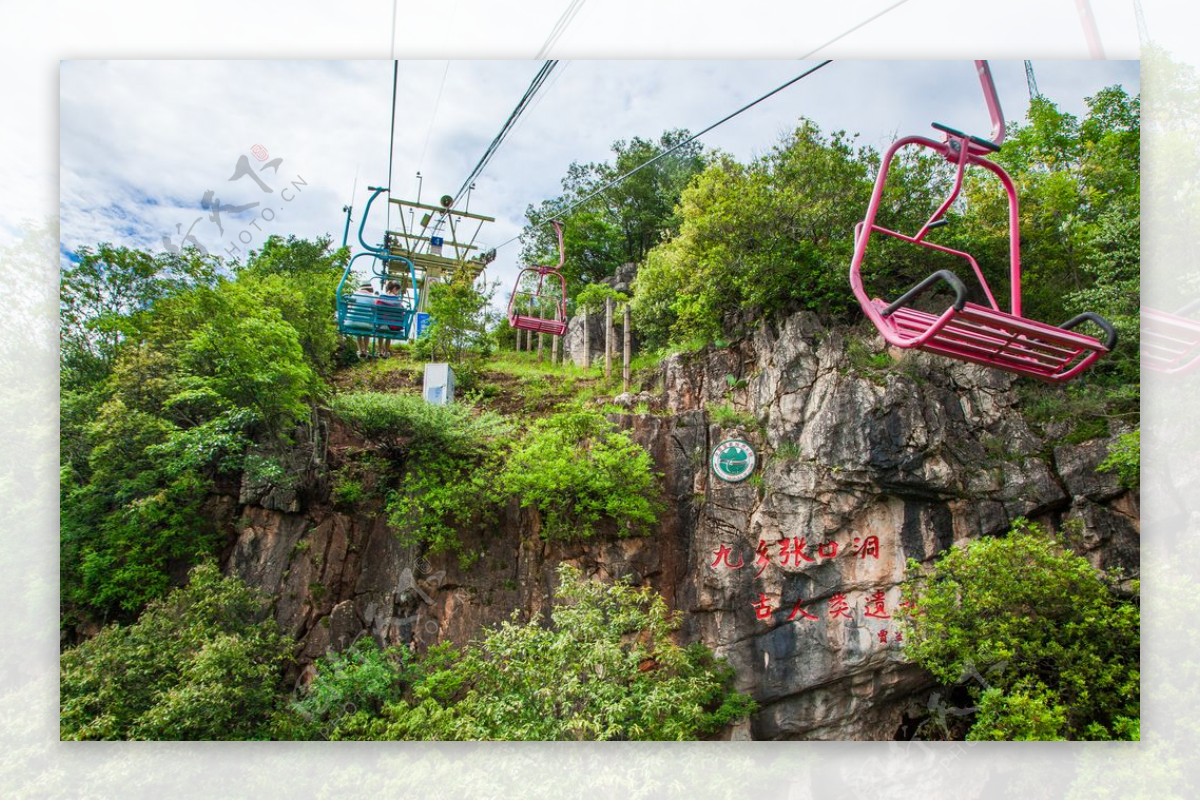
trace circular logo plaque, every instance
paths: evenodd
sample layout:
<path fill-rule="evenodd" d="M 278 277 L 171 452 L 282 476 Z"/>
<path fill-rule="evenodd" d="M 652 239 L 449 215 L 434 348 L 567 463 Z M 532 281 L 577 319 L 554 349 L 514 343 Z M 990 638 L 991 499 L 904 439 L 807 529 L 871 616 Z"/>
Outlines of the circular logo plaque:
<path fill-rule="evenodd" d="M 711 466 L 714 473 L 720 478 L 728 482 L 738 482 L 746 479 L 752 474 L 756 465 L 756 455 L 752 447 L 747 442 L 737 439 L 730 439 L 720 443 L 713 449 L 711 459 Z"/>

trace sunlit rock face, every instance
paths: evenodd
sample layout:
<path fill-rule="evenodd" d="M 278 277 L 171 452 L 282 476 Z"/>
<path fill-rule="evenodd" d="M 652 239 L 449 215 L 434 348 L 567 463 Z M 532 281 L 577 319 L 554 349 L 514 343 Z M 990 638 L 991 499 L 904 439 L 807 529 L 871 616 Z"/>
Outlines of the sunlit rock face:
<path fill-rule="evenodd" d="M 737 686 L 759 701 L 759 713 L 727 736 L 766 739 L 891 739 L 936 698 L 929 676 L 906 660 L 902 635 L 893 620 L 908 559 L 926 563 L 956 543 L 1003 533 L 1018 516 L 1060 531 L 1096 566 L 1137 576 L 1139 531 L 1137 497 L 1095 466 L 1107 455 L 1108 440 L 1049 444 L 1032 430 L 1021 413 L 1016 379 L 992 370 L 910 352 L 891 366 L 876 352 L 853 348 L 847 334 L 823 328 L 813 315 L 799 314 L 727 348 L 671 357 L 652 381 L 623 399 L 630 411 L 610 418 L 649 450 L 661 475 L 664 508 L 656 534 L 622 539 L 614 529 L 586 543 L 543 543 L 536 515 L 512 502 L 487 530 L 464 531 L 463 539 L 484 556 L 465 570 L 454 558 L 402 547 L 387 526 L 380 499 L 339 510 L 328 501 L 327 475 L 356 443 L 334 424 L 306 458 L 311 467 L 306 485 L 289 492 L 243 487 L 239 510 L 231 511 L 227 568 L 273 595 L 278 621 L 301 642 L 302 662 L 366 636 L 423 647 L 438 641 L 466 642 L 516 611 L 520 619 L 547 619 L 558 565 L 566 561 L 605 581 L 621 577 L 653 586 L 681 616 L 680 641 L 704 641 L 736 669 Z M 747 480 L 728 482 L 713 474 L 709 455 L 725 439 L 744 439 L 755 451 L 758 466 Z"/>

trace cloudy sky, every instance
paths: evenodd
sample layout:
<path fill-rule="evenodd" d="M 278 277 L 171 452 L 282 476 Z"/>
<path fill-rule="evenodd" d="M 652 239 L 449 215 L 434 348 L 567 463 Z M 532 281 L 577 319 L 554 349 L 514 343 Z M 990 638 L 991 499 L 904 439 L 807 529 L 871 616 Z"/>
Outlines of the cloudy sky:
<path fill-rule="evenodd" d="M 64 61 L 61 70 L 61 238 L 65 255 L 82 245 L 106 242 L 158 250 L 180 243 L 188 232 L 209 251 L 235 257 L 261 245 L 268 234 L 341 237 L 342 206 L 353 199 L 356 225 L 370 185 L 387 185 L 392 65 L 386 61 Z M 814 61 L 680 60 L 563 60 L 483 172 L 470 199 L 471 210 L 498 218 L 478 235 L 483 246 L 502 245 L 520 233 L 526 207 L 556 195 L 570 163 L 609 160 L 615 139 L 654 138 L 671 127 L 698 131 L 818 63 Z M 862 143 L 883 148 L 897 133 L 925 132 L 933 119 L 985 135 L 991 128 L 974 70 L 969 61 L 835 61 L 711 132 L 700 141 L 747 161 L 768 150 L 805 115 L 827 131 L 841 129 L 860 134 Z M 392 182 L 393 196 L 415 198 L 420 171 L 423 201 L 457 191 L 540 67 L 540 61 L 404 60 L 400 62 Z M 1085 97 L 1112 83 L 1139 91 L 1136 61 L 1034 61 L 1039 89 L 1068 112 L 1083 114 Z M 1029 100 L 1022 61 L 999 61 L 992 64 L 1006 118 L 1023 118 Z M 488 275 L 506 285 L 518 269 L 519 243 L 503 245 Z M 368 241 L 380 241 L 386 212 L 381 202 L 367 225 Z M 210 216 L 220 203 L 219 222 Z"/>

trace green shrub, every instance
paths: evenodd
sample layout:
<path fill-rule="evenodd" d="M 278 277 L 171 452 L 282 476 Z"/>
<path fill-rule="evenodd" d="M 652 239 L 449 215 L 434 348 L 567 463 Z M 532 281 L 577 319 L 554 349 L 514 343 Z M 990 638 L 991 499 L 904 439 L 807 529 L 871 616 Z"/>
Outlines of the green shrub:
<path fill-rule="evenodd" d="M 512 620 L 487 631 L 481 643 L 460 652 L 448 647 L 433 647 L 414 668 L 412 688 L 403 701 L 387 705 L 379 717 L 364 711 L 345 721 L 335 736 L 346 739 L 467 740 L 685 740 L 711 734 L 754 711 L 754 701 L 732 689 L 733 672 L 700 643 L 684 648 L 673 643 L 672 634 L 680 622 L 657 593 L 622 582 L 609 585 L 585 579 L 577 569 L 563 565 L 550 628 L 536 622 L 521 625 Z"/>
<path fill-rule="evenodd" d="M 441 405 L 429 404 L 421 396 L 378 392 L 356 392 L 339 395 L 332 399 L 330 406 L 338 416 L 365 438 L 410 456 L 425 458 L 447 453 L 462 453 L 468 455 L 476 450 L 480 442 L 508 433 L 508 426 L 499 415 L 489 412 L 477 413 L 468 405 L 457 403 Z"/>
<path fill-rule="evenodd" d="M 60 680 L 60 732 L 62 739 L 237 740 L 269 737 L 270 719 L 284 702 L 283 669 L 290 658 L 292 643 L 269 616 L 265 600 L 233 577 L 222 577 L 214 564 L 205 563 L 192 570 L 189 584 L 150 604 L 132 626 L 110 625 L 93 638 L 62 653 Z"/>
<path fill-rule="evenodd" d="M 1107 457 L 1098 465 L 1097 469 L 1104 472 L 1116 472 L 1122 485 L 1129 489 L 1137 489 L 1140 484 L 1140 428 L 1133 431 L 1120 435 L 1110 449 Z"/>
<path fill-rule="evenodd" d="M 1136 730 L 1139 713 L 1139 611 L 1137 605 L 1119 598 L 1086 560 L 1066 550 L 1033 525 L 1018 521 L 1007 537 L 983 539 L 947 550 L 928 574 L 922 574 L 920 565 L 910 561 L 910 575 L 903 592 L 912 605 L 905 615 L 907 654 L 946 685 L 964 683 L 980 709 L 967 736 L 971 739 L 1119 739 Z"/>
<path fill-rule="evenodd" d="M 362 482 L 343 473 L 339 473 L 335 476 L 332 489 L 332 497 L 335 503 L 346 506 L 353 506 L 362 500 L 366 494 Z"/>
<path fill-rule="evenodd" d="M 498 482 L 506 495 L 517 497 L 522 507 L 536 508 L 541 519 L 543 537 L 550 539 L 571 539 L 593 537 L 597 523 L 605 519 L 616 522 L 619 535 L 645 534 L 658 517 L 657 485 L 649 454 L 598 413 L 572 410 L 536 422 L 526 438 L 515 447 Z"/>
<path fill-rule="evenodd" d="M 385 705 L 401 700 L 407 679 L 405 663 L 408 651 L 401 647 L 380 648 L 372 637 L 363 637 L 341 652 L 331 652 L 313 662 L 315 676 L 302 697 L 292 703 L 290 709 L 293 727 L 289 739 L 327 739 L 342 721 L 357 713 L 377 716 Z"/>
<path fill-rule="evenodd" d="M 496 483 L 502 453 L 510 441 L 511 426 L 494 412 L 477 413 L 467 404 L 432 405 L 415 395 L 363 392 L 340 395 L 330 404 L 334 411 L 358 432 L 394 452 L 403 462 L 399 486 L 388 494 L 387 511 L 389 522 L 405 544 L 425 544 L 434 552 L 449 551 L 458 553 L 464 565 L 471 563 L 474 555 L 463 552 L 459 531 L 467 525 L 488 523 L 494 516 L 498 499 Z"/>
<path fill-rule="evenodd" d="M 713 423 L 724 429 L 740 428 L 745 429 L 756 429 L 758 425 L 753 415 L 748 412 L 741 412 L 737 410 L 728 402 L 707 407 L 709 416 Z"/>

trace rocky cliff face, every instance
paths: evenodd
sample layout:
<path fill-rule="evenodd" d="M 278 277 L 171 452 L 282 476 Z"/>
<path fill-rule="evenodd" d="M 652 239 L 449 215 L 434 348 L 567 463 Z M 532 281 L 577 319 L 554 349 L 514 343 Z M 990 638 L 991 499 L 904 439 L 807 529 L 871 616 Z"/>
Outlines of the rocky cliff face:
<path fill-rule="evenodd" d="M 908 713 L 920 712 L 930 697 L 929 677 L 905 660 L 903 642 L 891 621 L 907 559 L 927 561 L 956 542 L 1001 533 L 1021 515 L 1067 532 L 1095 565 L 1136 575 L 1138 564 L 1137 498 L 1095 467 L 1108 451 L 1105 440 L 1050 448 L 1022 418 L 1014 378 L 984 369 L 911 353 L 892 367 L 804 313 L 729 348 L 671 358 L 645 393 L 617 399 L 631 411 L 613 418 L 648 448 L 661 472 L 667 505 L 656 536 L 630 540 L 603 538 L 579 544 L 543 543 L 531 534 L 531 520 L 513 503 L 484 545 L 485 557 L 466 571 L 451 558 L 426 556 L 397 544 L 376 502 L 343 511 L 330 505 L 321 472 L 336 467 L 352 444 L 336 430 L 308 459 L 318 465 L 300 493 L 244 487 L 227 568 L 276 596 L 280 623 L 302 642 L 306 660 L 368 635 L 390 642 L 468 641 L 485 625 L 507 618 L 515 610 L 527 618 L 546 614 L 557 564 L 566 560 L 603 579 L 624 576 L 654 586 L 683 617 L 682 640 L 706 642 L 735 667 L 739 687 L 759 700 L 760 712 L 731 737 L 773 739 L 892 739 Z M 759 457 L 751 479 L 731 484 L 716 477 L 708 465 L 712 448 L 729 437 L 748 441 Z"/>

